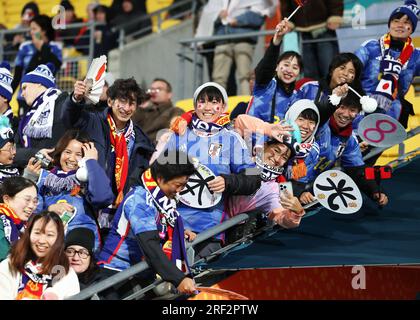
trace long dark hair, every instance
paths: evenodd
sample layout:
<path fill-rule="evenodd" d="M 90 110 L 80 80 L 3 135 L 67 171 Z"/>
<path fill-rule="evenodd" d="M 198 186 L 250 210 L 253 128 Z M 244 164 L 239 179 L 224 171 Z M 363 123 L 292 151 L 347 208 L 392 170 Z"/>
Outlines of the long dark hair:
<path fill-rule="evenodd" d="M 55 150 L 53 154 L 53 162 L 55 166 L 61 167 L 60 162 L 61 155 L 62 153 L 66 148 L 70 142 L 72 140 L 76 140 L 82 143 L 87 143 L 91 141 L 88 135 L 88 134 L 83 131 L 76 129 L 67 130 L 57 143 L 55 147 Z"/>
<path fill-rule="evenodd" d="M 37 257 L 32 250 L 30 236 L 35 223 L 40 219 L 42 222 L 41 231 L 45 232 L 46 225 L 51 221 L 57 226 L 57 238 L 54 244 L 50 249 L 49 253 L 45 257 L 42 262 L 42 274 L 51 274 L 55 266 L 60 266 L 64 267 L 66 274 L 69 272 L 69 262 L 64 250 L 64 229 L 63 224 L 60 218 L 56 213 L 48 211 L 45 211 L 31 216 L 28 222 L 27 228 L 19 240 L 13 244 L 10 253 L 9 267 L 12 273 L 15 274 L 22 271 L 26 263 L 31 260 L 37 260 Z"/>
<path fill-rule="evenodd" d="M 55 38 L 55 32 L 52 26 L 52 19 L 46 15 L 37 15 L 39 16 L 35 16 L 31 21 L 31 23 L 35 23 L 44 31 L 49 42 L 54 40 Z"/>

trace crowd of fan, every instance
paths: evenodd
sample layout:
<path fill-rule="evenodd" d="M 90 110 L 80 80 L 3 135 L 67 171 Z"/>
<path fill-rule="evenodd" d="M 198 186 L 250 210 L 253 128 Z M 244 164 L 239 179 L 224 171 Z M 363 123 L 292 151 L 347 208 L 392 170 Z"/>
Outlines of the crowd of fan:
<path fill-rule="evenodd" d="M 410 36 L 416 29 L 419 10 L 414 0 L 409 0 L 391 13 L 387 32 L 380 38 L 363 43 L 355 53 L 337 53 L 329 60 L 327 73 L 297 86 L 297 79 L 312 62 L 291 51 L 280 53 L 282 39 L 294 26 L 286 18 L 280 22 L 263 57 L 255 69 L 255 83 L 247 110 L 228 112 L 227 76 L 231 66 L 225 61 L 235 56 L 238 72 L 244 77 L 249 71 L 253 45 L 247 42 L 216 44 L 213 75 L 214 82 L 207 82 L 197 88 L 193 96 L 194 111 L 184 112 L 172 104 L 172 86 L 164 78 L 155 78 L 148 91 L 142 90 L 134 78 L 111 80 L 108 76 L 99 105 L 91 105 L 86 98 L 91 90 L 85 81 L 75 81 L 73 93 L 63 92 L 57 87 L 54 75 L 62 60 L 39 15 L 31 20 L 31 44 L 21 44 L 13 77 L 8 62 L 0 65 L 0 217 L 0 299 L 64 299 L 76 294 L 83 288 L 146 260 L 152 268 L 99 294 L 104 299 L 121 299 L 132 291 L 135 286 L 147 286 L 158 275 L 185 295 L 196 292 L 184 243 L 193 241 L 197 235 L 240 213 L 258 210 L 262 221 L 286 228 L 298 228 L 306 212 L 303 207 L 315 200 L 312 184 L 320 173 L 338 166 L 350 175 L 364 194 L 381 206 L 387 205 L 389 196 L 373 181 L 365 179 L 362 153 L 372 148 L 357 137 L 355 129 L 365 114 L 359 96 L 368 95 L 379 101 L 376 113 L 389 115 L 406 126 L 412 107 L 404 97 L 414 77 L 420 75 L 420 51 L 413 46 Z M 266 6 L 240 8 L 242 1 L 232 1 L 215 15 L 214 29 L 225 31 L 245 26 L 245 21 L 259 21 L 256 16 L 264 18 Z M 225 234 L 221 233 L 195 246 L 195 260 L 207 257 L 226 244 Z M 19 84 L 22 109 L 18 119 L 12 114 L 9 103 Z M 323 22 L 318 27 L 329 33 L 337 28 L 337 18 L 319 17 Z M 280 183 L 292 181 L 293 192 L 280 192 Z M 240 88 L 245 93 L 250 84 L 240 76 Z M 315 38 L 323 32 L 315 28 L 308 31 Z M 229 70 L 221 72 L 218 63 L 227 64 Z M 236 58 L 243 53 L 249 57 L 246 61 Z M 338 104 L 329 99 L 332 94 L 339 98 Z M 123 0 L 124 9 L 131 1 Z M 94 8 L 96 15 L 102 6 Z"/>

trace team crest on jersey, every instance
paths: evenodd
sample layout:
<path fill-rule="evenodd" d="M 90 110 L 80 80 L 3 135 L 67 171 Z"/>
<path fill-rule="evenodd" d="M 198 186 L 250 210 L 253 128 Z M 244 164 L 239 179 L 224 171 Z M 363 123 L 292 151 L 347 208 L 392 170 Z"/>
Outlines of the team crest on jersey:
<path fill-rule="evenodd" d="M 346 142 L 340 142 L 340 143 L 337 150 L 336 155 L 337 159 L 338 158 L 342 155 L 344 151 L 346 146 Z"/>
<path fill-rule="evenodd" d="M 218 143 L 211 143 L 209 149 L 209 153 L 210 157 L 214 159 L 220 155 L 220 152 L 222 148 L 222 144 Z"/>

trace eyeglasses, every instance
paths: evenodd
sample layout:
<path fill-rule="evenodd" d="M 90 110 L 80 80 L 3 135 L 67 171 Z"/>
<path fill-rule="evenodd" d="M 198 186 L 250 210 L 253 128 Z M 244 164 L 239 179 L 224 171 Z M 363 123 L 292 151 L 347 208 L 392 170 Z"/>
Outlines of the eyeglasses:
<path fill-rule="evenodd" d="M 17 198 L 21 199 L 25 201 L 27 205 L 31 202 L 32 202 L 34 206 L 37 206 L 39 202 L 39 199 L 37 198 L 33 198 L 29 196 L 27 197 L 20 197 L 16 196 L 15 198 Z"/>
<path fill-rule="evenodd" d="M 13 145 L 7 149 L 0 149 L 0 151 L 2 151 L 12 153 L 15 151 L 16 151 L 16 147 L 17 146 Z"/>
<path fill-rule="evenodd" d="M 145 92 L 148 94 L 152 93 L 153 92 L 160 93 L 158 92 L 165 91 L 165 89 L 163 88 L 150 88 Z"/>
<path fill-rule="evenodd" d="M 69 257 L 74 257 L 76 253 L 78 254 L 81 259 L 87 259 L 90 255 L 88 251 L 83 249 L 79 250 L 76 250 L 72 248 L 68 248 L 65 250 L 65 254 Z"/>

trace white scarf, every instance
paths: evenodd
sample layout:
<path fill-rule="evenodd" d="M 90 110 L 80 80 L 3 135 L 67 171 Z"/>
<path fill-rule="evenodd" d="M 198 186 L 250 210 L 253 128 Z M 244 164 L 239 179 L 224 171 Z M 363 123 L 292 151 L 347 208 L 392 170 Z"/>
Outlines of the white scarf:
<path fill-rule="evenodd" d="M 52 138 L 52 130 L 54 117 L 55 101 L 61 93 L 61 91 L 55 88 L 49 88 L 35 101 L 31 109 L 27 114 L 27 117 L 32 116 L 27 124 L 23 129 L 23 135 L 28 137 L 37 139 L 42 138 Z"/>

